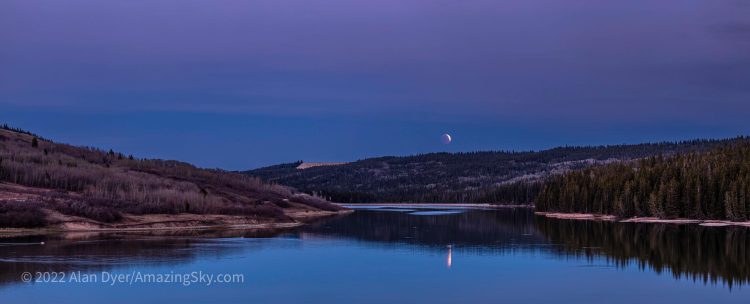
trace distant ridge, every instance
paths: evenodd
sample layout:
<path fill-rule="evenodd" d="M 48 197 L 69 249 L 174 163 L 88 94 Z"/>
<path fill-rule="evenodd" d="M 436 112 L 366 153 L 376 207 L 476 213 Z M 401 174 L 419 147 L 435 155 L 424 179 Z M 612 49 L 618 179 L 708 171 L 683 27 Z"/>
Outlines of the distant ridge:
<path fill-rule="evenodd" d="M 668 155 L 685 152 L 701 152 L 738 141 L 744 137 L 738 138 L 600 146 L 573 146 L 559 147 L 541 151 L 494 151 L 451 153 L 434 153 L 406 156 L 389 156 L 365 159 L 336 165 L 311 165 L 301 161 L 255 169 L 242 172 L 269 182 L 290 186 L 307 193 L 320 195 L 340 203 L 392 202 L 425 203 L 475 203 L 530 204 L 540 188 L 540 182 L 551 176 L 563 174 L 569 171 L 658 155 Z M 523 187 L 503 187 L 509 183 L 523 183 Z"/>
<path fill-rule="evenodd" d="M 303 170 L 315 167 L 330 166 L 337 166 L 347 164 L 347 162 L 301 162 L 296 168 L 296 169 L 301 170 Z"/>

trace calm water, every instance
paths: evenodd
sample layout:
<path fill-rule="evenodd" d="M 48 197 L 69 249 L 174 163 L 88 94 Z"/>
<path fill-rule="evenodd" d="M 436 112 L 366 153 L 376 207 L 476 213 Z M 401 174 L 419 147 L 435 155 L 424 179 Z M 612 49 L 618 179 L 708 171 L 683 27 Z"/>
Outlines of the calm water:
<path fill-rule="evenodd" d="M 168 235 L 161 233 L 133 234 L 78 234 L 0 239 L 0 303 L 137 303 L 211 303 L 474 303 L 571 303 L 709 303 L 750 303 L 750 228 L 706 228 L 698 226 L 655 225 L 556 220 L 537 217 L 528 209 L 489 210 L 380 208 L 359 210 L 349 215 L 319 221 L 297 230 L 278 232 L 208 232 Z M 184 283 L 118 282 L 112 285 L 109 275 L 154 275 L 187 277 Z M 235 274 L 235 282 L 208 284 L 191 279 L 192 274 Z M 24 272 L 51 272 L 64 274 L 66 278 L 43 278 L 37 283 L 24 283 L 21 277 Z"/>

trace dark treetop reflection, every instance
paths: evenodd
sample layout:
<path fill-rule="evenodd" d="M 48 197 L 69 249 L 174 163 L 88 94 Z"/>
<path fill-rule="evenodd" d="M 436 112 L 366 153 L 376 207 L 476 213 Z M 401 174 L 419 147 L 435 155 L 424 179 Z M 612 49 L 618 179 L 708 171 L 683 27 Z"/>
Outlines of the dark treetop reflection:
<path fill-rule="evenodd" d="M 671 271 L 675 278 L 686 276 L 696 280 L 701 280 L 705 283 L 721 281 L 730 286 L 737 285 L 746 285 L 750 280 L 750 229 L 743 227 L 704 227 L 696 225 L 617 223 L 590 221 L 560 220 L 539 217 L 537 221 L 538 230 L 552 242 L 559 245 L 555 247 L 557 253 L 582 257 L 604 257 L 620 266 L 625 266 L 634 260 L 642 268 L 649 267 L 660 273 L 664 271 Z"/>
<path fill-rule="evenodd" d="M 374 244 L 408 244 L 443 251 L 449 245 L 462 249 L 472 248 L 479 251 L 490 251 L 500 253 L 510 250 L 546 243 L 544 239 L 536 230 L 534 223 L 534 215 L 527 209 L 487 210 L 466 210 L 456 213 L 451 210 L 435 210 L 443 213 L 432 216 L 422 215 L 425 210 L 386 211 L 372 210 L 361 210 L 350 215 L 332 219 L 306 227 L 299 233 L 303 236 L 309 235 L 318 237 L 337 238 L 352 238 Z M 398 208 L 386 210 L 398 210 Z"/>
<path fill-rule="evenodd" d="M 624 267 L 635 261 L 642 269 L 650 266 L 655 272 L 671 271 L 675 278 L 685 276 L 708 283 L 720 281 L 730 286 L 747 284 L 750 279 L 750 230 L 744 227 L 705 227 L 693 225 L 623 223 L 551 219 L 534 215 L 530 208 L 493 210 L 468 210 L 460 213 L 435 216 L 420 216 L 406 208 L 400 212 L 371 210 L 359 211 L 351 215 L 333 219 L 304 228 L 298 235 L 334 238 L 346 237 L 385 246 L 397 243 L 416 245 L 428 250 L 445 251 L 447 245 L 452 245 L 453 250 L 500 254 L 521 251 L 542 251 L 563 257 L 603 258 L 619 267 Z"/>
<path fill-rule="evenodd" d="M 613 302 L 656 301 L 650 295 L 687 303 L 702 303 L 708 299 L 743 303 L 750 274 L 748 252 L 750 237 L 746 228 L 709 227 L 675 225 L 596 222 L 551 219 L 535 216 L 531 209 L 411 209 L 390 207 L 357 211 L 349 215 L 330 218 L 284 232 L 211 231 L 174 233 L 74 234 L 3 239 L 0 243 L 0 283 L 4 299 L 14 303 L 24 299 L 45 303 L 64 295 L 97 295 L 92 300 L 111 300 L 115 303 L 131 303 L 136 291 L 152 300 L 178 295 L 200 302 L 300 302 L 312 296 L 325 303 L 358 301 L 378 303 L 399 297 L 401 302 L 431 299 L 437 302 L 451 302 L 462 299 L 484 302 L 501 298 L 513 302 L 527 299 L 529 303 L 546 303 L 550 298 L 531 292 L 541 288 L 565 302 L 584 301 L 616 295 Z M 154 285 L 128 286 L 21 284 L 19 273 L 42 271 L 90 272 L 128 270 L 181 273 L 198 270 L 212 272 L 237 272 L 245 274 L 246 284 L 205 287 L 186 287 Z"/>

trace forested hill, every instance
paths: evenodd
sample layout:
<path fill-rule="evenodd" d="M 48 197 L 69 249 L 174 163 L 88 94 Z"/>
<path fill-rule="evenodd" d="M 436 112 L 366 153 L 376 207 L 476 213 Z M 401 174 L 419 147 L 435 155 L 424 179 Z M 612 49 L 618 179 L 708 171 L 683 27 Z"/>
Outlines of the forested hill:
<path fill-rule="evenodd" d="M 546 182 L 536 200 L 537 211 L 572 212 L 610 214 L 625 217 L 689 218 L 696 219 L 723 219 L 737 221 L 750 220 L 750 140 L 745 139 L 702 153 L 689 153 L 663 157 L 653 157 L 629 163 L 620 163 L 568 173 L 564 175 L 551 178 Z"/>
<path fill-rule="evenodd" d="M 284 186 L 266 184 L 257 178 L 219 170 L 200 169 L 184 162 L 136 158 L 116 152 L 52 142 L 32 133 L 2 125 L 0 129 L 0 228 L 60 225 L 78 225 L 82 228 L 108 228 L 117 225 L 144 226 L 143 216 L 149 215 L 185 215 L 182 223 L 210 225 L 208 215 L 242 216 L 242 223 L 292 222 L 288 211 L 303 212 L 326 210 L 334 211 L 342 208 L 321 199 L 297 192 Z M 170 218 L 159 225 L 173 225 L 178 219 Z"/>
<path fill-rule="evenodd" d="M 640 144 L 585 147 L 561 147 L 542 151 L 522 152 L 503 152 L 437 153 L 400 157 L 385 157 L 366 159 L 341 165 L 315 167 L 302 170 L 296 169 L 300 162 L 272 166 L 244 172 L 267 181 L 291 186 L 305 192 L 322 194 L 334 201 L 347 203 L 368 202 L 475 202 L 498 203 L 531 203 L 540 187 L 537 182 L 549 176 L 614 161 L 636 159 L 656 155 L 692 151 L 703 151 L 733 142 L 738 139 L 700 140 Z M 498 187 L 513 183 L 515 187 Z"/>

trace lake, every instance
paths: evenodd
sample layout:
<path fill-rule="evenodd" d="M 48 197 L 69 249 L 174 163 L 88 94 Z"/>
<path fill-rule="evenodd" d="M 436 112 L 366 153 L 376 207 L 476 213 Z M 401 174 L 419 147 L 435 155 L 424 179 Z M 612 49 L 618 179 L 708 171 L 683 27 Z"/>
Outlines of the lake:
<path fill-rule="evenodd" d="M 534 215 L 532 209 L 400 208 L 385 206 L 367 206 L 347 215 L 316 221 L 297 229 L 282 231 L 217 231 L 118 233 L 111 234 L 77 233 L 0 239 L 0 303 L 395 303 L 681 303 L 750 303 L 750 229 L 742 227 L 704 227 L 693 225 L 618 223 L 549 219 Z M 24 272 L 31 273 L 32 282 L 24 283 Z"/>

